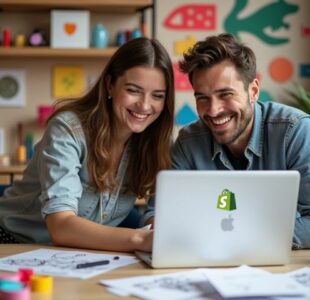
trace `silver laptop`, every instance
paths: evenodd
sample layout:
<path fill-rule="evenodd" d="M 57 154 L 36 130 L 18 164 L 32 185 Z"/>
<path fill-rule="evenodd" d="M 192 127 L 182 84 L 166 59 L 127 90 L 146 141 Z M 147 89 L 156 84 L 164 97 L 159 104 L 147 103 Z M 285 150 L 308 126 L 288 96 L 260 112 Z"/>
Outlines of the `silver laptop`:
<path fill-rule="evenodd" d="M 295 219 L 300 178 L 298 171 L 160 171 L 157 177 L 156 190 L 154 236 L 152 254 L 138 251 L 136 255 L 155 268 L 194 267 L 225 266 L 234 266 L 243 264 L 254 265 L 280 265 L 289 263 Z"/>

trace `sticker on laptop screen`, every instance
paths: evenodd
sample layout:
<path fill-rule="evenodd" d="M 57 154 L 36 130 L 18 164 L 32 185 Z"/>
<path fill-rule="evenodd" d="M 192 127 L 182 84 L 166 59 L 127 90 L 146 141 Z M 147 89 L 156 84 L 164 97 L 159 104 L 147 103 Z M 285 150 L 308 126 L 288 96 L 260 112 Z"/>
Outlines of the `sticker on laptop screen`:
<path fill-rule="evenodd" d="M 227 211 L 231 211 L 236 209 L 236 205 L 235 194 L 227 189 L 224 189 L 220 195 L 218 196 L 217 207 L 219 209 L 225 210 Z"/>

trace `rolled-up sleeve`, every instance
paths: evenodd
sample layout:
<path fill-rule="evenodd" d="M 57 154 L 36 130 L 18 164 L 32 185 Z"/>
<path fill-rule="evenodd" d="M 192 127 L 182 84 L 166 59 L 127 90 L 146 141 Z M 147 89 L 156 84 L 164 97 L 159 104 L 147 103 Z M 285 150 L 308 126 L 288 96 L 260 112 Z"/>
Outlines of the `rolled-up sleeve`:
<path fill-rule="evenodd" d="M 38 150 L 40 153 L 38 161 L 38 169 L 40 176 L 40 180 L 42 191 L 40 198 L 42 205 L 42 214 L 44 218 L 49 214 L 64 211 L 74 211 L 77 215 L 78 211 L 78 202 L 82 194 L 82 184 L 79 176 L 79 172 L 81 167 L 81 162 L 82 148 L 80 136 L 82 131 L 81 126 L 77 125 L 77 120 L 71 119 L 68 122 L 58 116 L 50 121 L 47 129 L 43 137 Z"/>

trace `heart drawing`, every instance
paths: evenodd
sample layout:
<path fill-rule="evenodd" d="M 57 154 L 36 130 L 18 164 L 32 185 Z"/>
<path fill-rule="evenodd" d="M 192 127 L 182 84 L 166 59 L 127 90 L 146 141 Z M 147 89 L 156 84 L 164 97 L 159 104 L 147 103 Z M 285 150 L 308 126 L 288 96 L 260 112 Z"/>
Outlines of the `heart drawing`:
<path fill-rule="evenodd" d="M 64 26 L 65 32 L 69 35 L 71 35 L 75 33 L 77 26 L 75 23 L 65 23 Z"/>

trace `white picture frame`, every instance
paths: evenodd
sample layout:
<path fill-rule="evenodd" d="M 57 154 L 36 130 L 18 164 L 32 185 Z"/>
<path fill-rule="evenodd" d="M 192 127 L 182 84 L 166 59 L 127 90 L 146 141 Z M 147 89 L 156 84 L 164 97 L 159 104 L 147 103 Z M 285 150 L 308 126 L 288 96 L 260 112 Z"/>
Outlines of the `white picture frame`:
<path fill-rule="evenodd" d="M 51 10 L 51 48 L 89 48 L 90 42 L 90 15 L 89 11 L 85 10 L 74 11 L 72 10 Z"/>
<path fill-rule="evenodd" d="M 0 107 L 24 107 L 26 102 L 25 99 L 25 91 L 26 87 L 25 81 L 26 75 L 25 70 L 21 69 L 0 69 Z"/>

